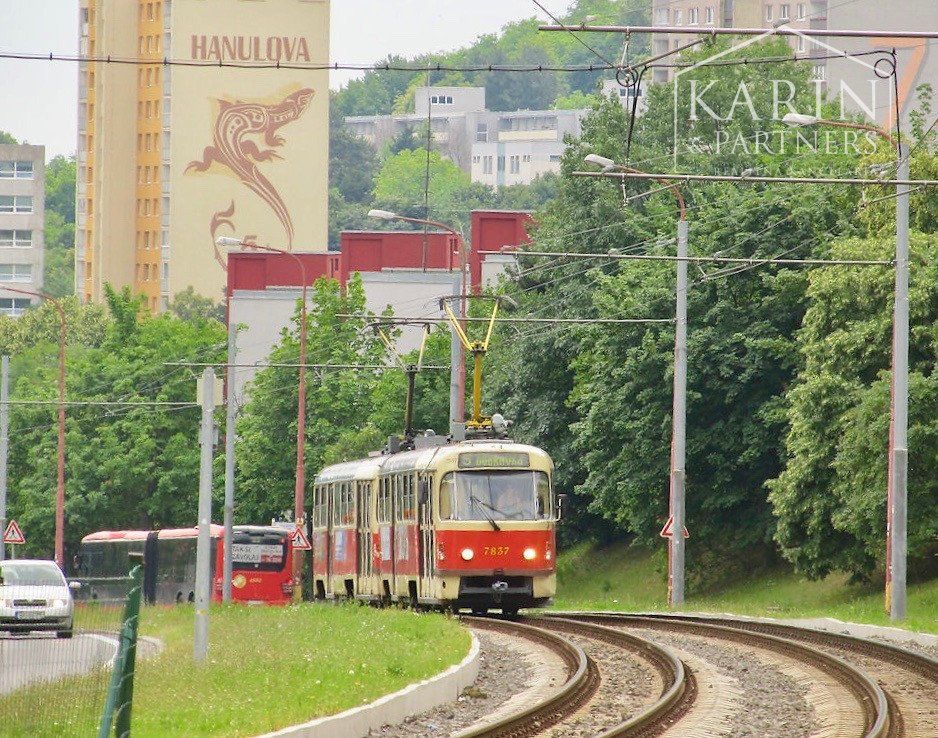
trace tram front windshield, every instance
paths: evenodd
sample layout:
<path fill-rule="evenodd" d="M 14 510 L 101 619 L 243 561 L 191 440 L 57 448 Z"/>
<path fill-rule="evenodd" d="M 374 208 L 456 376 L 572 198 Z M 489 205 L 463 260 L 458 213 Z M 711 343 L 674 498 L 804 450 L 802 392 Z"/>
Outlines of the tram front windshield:
<path fill-rule="evenodd" d="M 551 514 L 550 503 L 550 486 L 547 474 L 539 471 L 513 471 L 469 471 L 451 472 L 445 475 L 441 482 L 440 495 L 440 511 L 442 519 L 459 520 L 536 520 L 549 518 Z"/>

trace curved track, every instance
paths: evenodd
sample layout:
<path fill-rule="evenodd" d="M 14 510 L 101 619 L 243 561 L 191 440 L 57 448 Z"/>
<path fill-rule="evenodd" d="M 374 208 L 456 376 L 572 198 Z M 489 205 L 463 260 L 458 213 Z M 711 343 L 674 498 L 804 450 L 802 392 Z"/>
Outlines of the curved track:
<path fill-rule="evenodd" d="M 938 660 L 899 647 L 862 638 L 782 624 L 717 617 L 646 614 L 560 612 L 547 614 L 547 618 L 571 619 L 620 627 L 632 627 L 716 638 L 777 652 L 821 670 L 843 684 L 854 697 L 863 715 L 863 726 L 857 726 L 857 734 L 866 738 L 889 738 L 922 734 L 921 729 L 907 730 L 907 720 L 899 706 L 903 699 L 902 690 L 887 691 L 863 669 L 847 662 L 851 655 L 858 655 L 900 668 L 938 687 Z M 878 673 L 881 682 L 885 684 L 890 680 Z M 831 654 L 834 649 L 844 656 Z"/>
<path fill-rule="evenodd" d="M 690 708 L 696 695 L 695 683 L 683 663 L 668 650 L 643 638 L 611 628 L 575 619 L 553 618 L 526 618 L 518 622 L 495 619 L 466 617 L 463 621 L 475 628 L 487 628 L 537 641 L 560 655 L 568 667 L 568 679 L 558 690 L 524 710 L 487 725 L 458 733 L 459 738 L 519 736 L 534 736 L 567 719 L 586 707 L 598 690 L 601 678 L 599 670 L 582 649 L 560 634 L 574 635 L 611 645 L 634 654 L 657 672 L 663 686 L 661 694 L 655 701 L 627 719 L 598 733 L 601 738 L 637 737 L 658 735 L 672 725 Z"/>

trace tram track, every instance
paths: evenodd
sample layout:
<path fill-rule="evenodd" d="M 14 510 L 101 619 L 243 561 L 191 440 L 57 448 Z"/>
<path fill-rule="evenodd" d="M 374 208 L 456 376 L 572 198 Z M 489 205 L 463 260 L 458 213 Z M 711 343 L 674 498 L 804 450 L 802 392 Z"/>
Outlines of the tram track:
<path fill-rule="evenodd" d="M 602 677 L 600 671 L 580 646 L 570 641 L 567 636 L 574 636 L 621 649 L 643 662 L 656 673 L 662 686 L 660 696 L 625 719 L 591 733 L 602 738 L 642 738 L 659 735 L 673 725 L 691 707 L 696 696 L 696 683 L 681 661 L 667 649 L 643 638 L 601 625 L 569 619 L 535 617 L 514 621 L 486 618 L 462 618 L 467 625 L 508 633 L 537 641 L 561 655 L 568 667 L 568 680 L 561 688 L 525 709 L 492 722 L 456 734 L 459 738 L 539 735 L 589 709 L 590 703 L 598 694 Z"/>
<path fill-rule="evenodd" d="M 862 725 L 841 727 L 841 732 L 868 738 L 894 738 L 918 734 L 905 732 L 903 717 L 894 695 L 890 695 L 862 669 L 848 663 L 845 659 L 815 647 L 813 643 L 830 645 L 838 640 L 835 635 L 801 628 L 802 634 L 784 629 L 758 628 L 763 624 L 726 618 L 699 618 L 663 615 L 640 615 L 609 613 L 557 613 L 544 614 L 545 619 L 573 620 L 620 628 L 627 627 L 721 640 L 729 643 L 772 652 L 822 672 L 852 695 L 862 717 Z M 900 648 L 901 654 L 894 653 L 892 647 L 863 639 L 850 638 L 861 643 L 871 652 L 888 653 L 893 660 L 913 661 L 924 670 L 929 659 Z"/>

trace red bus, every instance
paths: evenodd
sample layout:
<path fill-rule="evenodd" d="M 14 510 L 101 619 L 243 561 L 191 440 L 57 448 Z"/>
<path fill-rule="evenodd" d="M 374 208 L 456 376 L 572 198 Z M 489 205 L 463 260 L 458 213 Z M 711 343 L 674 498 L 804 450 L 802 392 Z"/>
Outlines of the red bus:
<path fill-rule="evenodd" d="M 145 563 L 143 589 L 144 601 L 149 604 L 191 602 L 195 599 L 197 528 L 145 531 L 101 531 L 85 536 L 74 561 L 76 577 L 84 581 L 80 599 L 105 600 L 123 596 L 130 564 L 128 553 L 143 553 Z M 270 526 L 234 526 L 232 542 L 232 597 L 234 601 L 257 603 L 285 604 L 291 601 L 293 593 L 291 530 Z M 213 601 L 222 601 L 223 546 L 224 527 L 212 524 L 210 531 Z"/>

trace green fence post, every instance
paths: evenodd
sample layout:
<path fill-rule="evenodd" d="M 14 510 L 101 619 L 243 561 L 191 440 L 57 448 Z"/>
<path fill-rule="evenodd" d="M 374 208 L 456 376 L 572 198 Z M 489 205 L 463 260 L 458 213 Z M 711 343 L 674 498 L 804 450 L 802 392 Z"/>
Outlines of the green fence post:
<path fill-rule="evenodd" d="M 107 697 L 97 738 L 108 738 L 113 724 L 116 728 L 117 737 L 122 738 L 130 735 L 130 726 L 136 651 L 143 572 L 143 564 L 138 564 L 129 572 L 132 584 L 124 610 L 118 651 L 109 685 Z"/>

